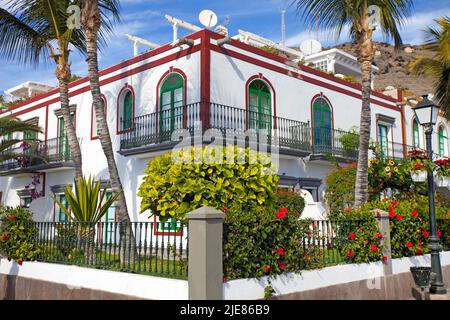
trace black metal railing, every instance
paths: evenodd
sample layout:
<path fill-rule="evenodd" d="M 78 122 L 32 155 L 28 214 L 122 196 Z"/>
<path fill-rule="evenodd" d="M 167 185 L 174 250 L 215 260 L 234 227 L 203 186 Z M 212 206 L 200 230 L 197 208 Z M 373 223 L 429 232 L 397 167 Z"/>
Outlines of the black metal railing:
<path fill-rule="evenodd" d="M 231 134 L 238 137 L 243 136 L 248 129 L 253 129 L 261 136 L 265 136 L 267 143 L 275 143 L 281 147 L 292 148 L 309 152 L 311 148 L 309 123 L 282 118 L 256 112 L 249 112 L 244 109 L 212 103 L 206 104 L 208 123 L 202 124 L 201 109 L 206 103 L 194 103 L 169 110 L 165 110 L 137 117 L 131 120 L 121 121 L 121 127 L 127 130 L 122 130 L 121 141 L 121 149 L 127 149 L 171 141 L 172 133 L 178 129 L 188 129 L 191 135 L 198 129 L 200 133 L 207 129 L 216 129 L 220 130 L 224 138 Z"/>
<path fill-rule="evenodd" d="M 20 146 L 11 148 L 6 152 L 9 154 L 21 154 L 21 156 L 0 163 L 0 171 L 7 171 L 20 168 L 28 168 L 39 165 L 43 165 L 58 162 L 66 162 L 71 160 L 70 150 L 67 138 L 63 137 L 51 139 L 46 141 L 26 142 L 22 142 Z"/>
<path fill-rule="evenodd" d="M 100 269 L 183 278 L 187 278 L 187 227 L 181 223 L 163 222 L 102 222 L 95 224 L 76 222 L 30 222 L 23 225 L 33 231 L 34 236 L 31 242 L 39 251 L 36 260 L 43 262 L 66 264 Z"/>
<path fill-rule="evenodd" d="M 358 157 L 359 135 L 355 133 L 341 130 L 322 127 L 315 127 L 312 129 L 313 137 L 313 154 L 318 155 L 325 155 L 345 158 L 351 160 L 356 160 Z"/>

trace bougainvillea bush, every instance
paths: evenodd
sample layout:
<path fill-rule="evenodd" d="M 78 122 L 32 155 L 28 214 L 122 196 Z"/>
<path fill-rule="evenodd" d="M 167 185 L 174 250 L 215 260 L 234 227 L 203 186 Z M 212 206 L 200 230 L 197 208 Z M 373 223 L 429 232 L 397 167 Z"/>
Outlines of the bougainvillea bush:
<path fill-rule="evenodd" d="M 32 224 L 32 216 L 28 209 L 18 207 L 16 208 L 0 208 L 0 221 L 1 219 L 0 232 L 1 237 L 0 244 L 0 250 L 3 256 L 9 259 L 15 259 L 20 266 L 25 261 L 32 261 L 40 252 L 40 250 L 33 240 L 39 230 Z"/>
<path fill-rule="evenodd" d="M 270 159 L 259 156 L 259 161 L 251 161 L 258 158 L 257 153 L 248 149 L 232 147 L 224 152 L 221 147 L 216 150 L 212 147 L 193 147 L 176 154 L 177 161 L 173 160 L 171 152 L 149 161 L 144 180 L 140 186 L 138 194 L 142 198 L 141 207 L 141 213 L 150 209 L 152 215 L 156 215 L 163 221 L 170 217 L 179 220 L 184 220 L 187 213 L 203 206 L 209 206 L 219 210 L 224 210 L 233 204 L 239 204 L 253 207 L 262 205 L 273 200 L 273 195 L 277 188 L 278 178 Z"/>
<path fill-rule="evenodd" d="M 298 219 L 298 213 L 289 211 L 286 207 L 279 207 L 272 205 L 264 207 L 257 207 L 253 209 L 246 209 L 241 206 L 231 207 L 225 218 L 224 229 L 224 276 L 227 280 L 243 278 L 258 278 L 264 276 L 275 276 L 287 272 L 299 272 L 304 269 L 311 269 L 319 266 L 319 260 L 315 248 L 304 248 L 304 239 L 308 234 L 311 220 Z"/>
<path fill-rule="evenodd" d="M 354 199 L 354 192 L 356 176 L 356 164 L 350 164 L 349 166 L 343 167 L 338 166 L 329 173 L 326 178 L 326 183 L 325 200 L 329 208 L 330 215 L 329 218 L 334 218 L 338 213 L 343 211 L 346 208 L 352 206 Z"/>
<path fill-rule="evenodd" d="M 426 196 L 404 200 L 386 199 L 382 201 L 374 201 L 366 204 L 357 210 L 349 208 L 341 218 L 347 221 L 362 220 L 359 225 L 347 233 L 348 241 L 343 242 L 342 253 L 347 255 L 347 260 L 353 262 L 362 262 L 375 261 L 379 256 L 382 260 L 386 258 L 376 255 L 372 244 L 376 238 L 383 239 L 376 224 L 376 218 L 380 213 L 375 209 L 378 209 L 388 213 L 390 223 L 391 245 L 392 257 L 396 258 L 420 255 L 428 252 L 428 245 L 430 233 L 429 228 L 429 221 L 427 201 Z M 448 214 L 449 209 L 439 206 L 438 209 L 437 219 L 441 218 L 437 234 L 441 239 L 445 246 L 449 235 L 447 231 L 450 222 Z"/>

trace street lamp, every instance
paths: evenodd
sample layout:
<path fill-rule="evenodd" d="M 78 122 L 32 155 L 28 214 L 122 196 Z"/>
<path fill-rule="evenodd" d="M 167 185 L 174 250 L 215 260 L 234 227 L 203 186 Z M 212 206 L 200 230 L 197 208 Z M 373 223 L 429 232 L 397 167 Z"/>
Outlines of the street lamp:
<path fill-rule="evenodd" d="M 428 193 L 430 222 L 430 232 L 429 245 L 431 257 L 431 278 L 430 293 L 437 294 L 446 294 L 447 292 L 446 288 L 444 288 L 440 258 L 440 248 L 441 250 L 440 240 L 437 236 L 437 228 L 435 212 L 435 202 L 434 195 L 435 191 L 433 170 L 428 171 Z M 436 124 L 439 110 L 438 106 L 428 99 L 428 95 L 424 95 L 422 100 L 416 106 L 412 108 L 416 116 L 417 121 L 425 128 L 427 152 L 430 159 L 433 157 L 432 144 L 432 140 L 433 126 Z"/>

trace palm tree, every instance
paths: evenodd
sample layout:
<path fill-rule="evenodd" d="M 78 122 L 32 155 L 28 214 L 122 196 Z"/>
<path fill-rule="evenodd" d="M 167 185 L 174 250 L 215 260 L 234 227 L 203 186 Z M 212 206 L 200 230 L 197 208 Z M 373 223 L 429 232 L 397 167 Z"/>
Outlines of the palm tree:
<path fill-rule="evenodd" d="M 18 119 L 13 117 L 8 116 L 0 118 L 0 137 L 6 137 L 6 139 L 2 139 L 0 143 L 0 162 L 3 162 L 25 156 L 28 157 L 34 156 L 27 153 L 17 153 L 16 151 L 12 151 L 11 147 L 23 142 L 32 143 L 35 141 L 24 140 L 24 139 L 11 138 L 13 133 L 18 132 L 34 132 L 38 133 L 42 131 L 40 127 L 35 125 Z"/>
<path fill-rule="evenodd" d="M 379 6 L 380 12 L 379 28 L 387 39 L 393 39 L 396 47 L 400 46 L 402 42 L 398 29 L 409 14 L 413 0 L 295 0 L 298 12 L 303 11 L 303 16 L 310 25 L 317 26 L 334 33 L 338 38 L 342 33 L 345 27 L 349 27 L 349 34 L 359 47 L 358 58 L 362 74 L 362 105 L 360 123 L 359 155 L 356 181 L 355 186 L 355 206 L 358 207 L 368 201 L 368 155 L 371 126 L 371 110 L 370 103 L 372 72 L 372 66 L 375 52 L 372 37 L 374 29 L 371 25 L 369 7 L 373 5 Z"/>
<path fill-rule="evenodd" d="M 444 17 L 435 20 L 439 28 L 429 28 L 425 31 L 427 35 L 427 40 L 424 47 L 434 53 L 433 57 L 428 57 L 422 56 L 413 61 L 410 67 L 412 72 L 420 75 L 425 74 L 429 75 L 436 80 L 434 80 L 434 90 L 436 101 L 440 106 L 446 117 L 446 118 L 450 120 L 450 17 Z"/>
<path fill-rule="evenodd" d="M 88 72 L 93 100 L 99 132 L 99 137 L 103 151 L 107 160 L 110 178 L 113 192 L 119 195 L 116 203 L 118 220 L 122 222 L 129 222 L 130 220 L 127 208 L 126 201 L 114 156 L 113 148 L 109 131 L 103 107 L 99 79 L 98 56 L 97 57 L 98 47 L 98 35 L 103 22 L 106 30 L 111 30 L 111 21 L 104 20 L 100 17 L 110 14 L 114 20 L 119 21 L 119 1 L 115 0 L 83 0 L 81 10 L 81 23 L 86 36 L 87 59 L 88 65 Z"/>
<path fill-rule="evenodd" d="M 69 100 L 69 85 L 71 74 L 69 58 L 71 45 L 81 51 L 85 52 L 84 34 L 78 29 L 68 29 L 67 22 L 69 16 L 66 12 L 68 6 L 72 4 L 72 0 L 16 0 L 7 2 L 7 9 L 0 8 L 0 55 L 20 63 L 36 65 L 47 58 L 51 58 L 56 64 L 55 73 L 59 83 L 61 109 L 72 159 L 75 166 L 75 175 L 77 179 L 82 177 L 82 159 L 81 152 L 73 122 L 71 118 Z"/>

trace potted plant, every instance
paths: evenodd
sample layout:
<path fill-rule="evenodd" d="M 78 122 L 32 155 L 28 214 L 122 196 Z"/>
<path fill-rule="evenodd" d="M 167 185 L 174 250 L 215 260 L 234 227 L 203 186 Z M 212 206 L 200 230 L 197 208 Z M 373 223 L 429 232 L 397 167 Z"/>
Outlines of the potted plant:
<path fill-rule="evenodd" d="M 433 163 L 428 156 L 423 150 L 416 149 L 408 152 L 410 158 L 411 164 L 411 177 L 414 182 L 425 182 L 427 179 L 428 171 L 433 169 L 432 167 Z"/>

